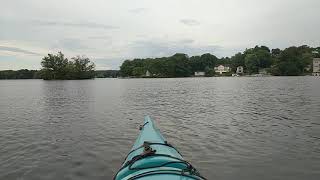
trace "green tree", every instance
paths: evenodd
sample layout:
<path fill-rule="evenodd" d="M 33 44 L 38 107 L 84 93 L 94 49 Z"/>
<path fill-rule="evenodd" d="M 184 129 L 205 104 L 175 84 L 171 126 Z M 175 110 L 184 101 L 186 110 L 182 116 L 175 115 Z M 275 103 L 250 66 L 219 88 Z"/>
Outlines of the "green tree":
<path fill-rule="evenodd" d="M 213 68 L 215 66 L 218 60 L 219 59 L 215 56 L 209 53 L 207 53 L 200 56 L 200 60 L 202 63 L 202 65 L 205 69 L 206 67 Z"/>
<path fill-rule="evenodd" d="M 245 65 L 249 74 L 256 73 L 258 73 L 259 69 L 259 60 L 257 55 L 255 54 L 247 54 L 245 58 Z"/>
<path fill-rule="evenodd" d="M 315 58 L 320 58 L 320 47 L 316 47 L 315 49 L 314 47 L 312 53 Z"/>
<path fill-rule="evenodd" d="M 205 69 L 205 76 L 208 77 L 213 77 L 215 75 L 215 71 L 214 68 L 209 68 L 208 65 Z"/>
<path fill-rule="evenodd" d="M 233 72 L 235 72 L 238 66 L 242 66 L 245 67 L 245 56 L 241 53 L 240 52 L 231 57 L 231 68 Z"/>
<path fill-rule="evenodd" d="M 190 58 L 190 65 L 193 72 L 199 71 L 203 71 L 205 67 L 203 66 L 201 60 L 200 61 L 200 56 L 193 56 L 191 57 Z"/>
<path fill-rule="evenodd" d="M 277 56 L 274 61 L 274 65 L 272 67 L 271 71 L 273 75 L 287 75 L 291 76 L 296 75 L 300 75 L 304 73 L 304 69 L 309 65 L 311 65 L 314 56 L 312 53 L 313 49 L 305 45 L 298 47 L 293 46 L 285 49 L 278 55 Z"/>
<path fill-rule="evenodd" d="M 281 51 L 279 48 L 275 48 L 277 49 L 272 49 L 271 53 L 273 57 L 275 57 L 279 55 L 280 55 Z"/>
<path fill-rule="evenodd" d="M 127 60 L 125 60 L 120 67 L 120 75 L 124 77 L 133 76 L 133 73 L 132 73 L 134 65 L 133 67 L 132 62 L 133 61 Z"/>
<path fill-rule="evenodd" d="M 272 62 L 272 60 L 270 52 L 264 49 L 260 49 L 255 52 L 255 53 L 259 60 L 259 68 L 269 68 L 271 66 Z"/>
<path fill-rule="evenodd" d="M 134 67 L 132 71 L 133 76 L 140 77 L 145 75 L 146 71 L 144 68 L 145 67 Z"/>
<path fill-rule="evenodd" d="M 192 56 L 190 59 L 190 64 L 192 73 L 196 72 L 197 71 L 205 71 L 207 67 L 208 68 L 214 68 L 214 67 L 217 63 L 218 62 L 218 58 L 215 56 L 209 53 L 207 53 L 200 56 Z"/>
<path fill-rule="evenodd" d="M 84 56 L 77 56 L 72 58 L 73 62 L 69 62 L 68 70 L 69 74 L 67 78 L 78 79 L 90 79 L 94 77 L 95 75 L 94 71 L 95 69 L 95 64 L 90 61 L 90 59 Z"/>
<path fill-rule="evenodd" d="M 50 54 L 42 59 L 41 64 L 43 68 L 42 67 L 41 74 L 42 78 L 46 80 L 55 79 L 64 79 L 68 71 L 68 67 L 69 63 L 67 58 L 66 58 L 63 56 L 65 55 L 60 52 L 59 51 L 57 55 Z"/>
<path fill-rule="evenodd" d="M 255 46 L 254 48 L 246 49 L 244 52 L 244 57 L 245 57 L 250 54 L 255 54 L 257 56 L 258 62 L 258 72 L 260 68 L 269 68 L 272 64 L 272 58 L 269 47 L 263 46 Z"/>
<path fill-rule="evenodd" d="M 189 62 L 188 56 L 185 54 L 178 53 L 174 55 L 170 57 L 169 57 L 168 61 L 170 61 L 167 63 L 173 63 L 174 69 L 174 71 L 171 77 L 187 77 L 191 76 L 192 73 L 191 68 Z"/>

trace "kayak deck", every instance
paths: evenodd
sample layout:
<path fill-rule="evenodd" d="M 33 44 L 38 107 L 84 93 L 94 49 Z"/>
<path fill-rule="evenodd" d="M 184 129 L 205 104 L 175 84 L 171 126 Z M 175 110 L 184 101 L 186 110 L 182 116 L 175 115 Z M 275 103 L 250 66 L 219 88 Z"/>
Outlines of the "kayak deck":
<path fill-rule="evenodd" d="M 140 133 L 133 146 L 126 158 L 120 169 L 117 173 L 114 178 L 116 180 L 125 180 L 142 179 L 147 180 L 151 179 L 153 180 L 164 179 L 173 180 L 177 179 L 182 180 L 196 179 L 201 180 L 206 178 L 201 177 L 194 167 L 189 163 L 183 159 L 181 154 L 171 145 L 167 143 L 167 142 L 160 132 L 155 126 L 153 120 L 149 116 L 145 116 L 144 124 L 140 126 Z"/>

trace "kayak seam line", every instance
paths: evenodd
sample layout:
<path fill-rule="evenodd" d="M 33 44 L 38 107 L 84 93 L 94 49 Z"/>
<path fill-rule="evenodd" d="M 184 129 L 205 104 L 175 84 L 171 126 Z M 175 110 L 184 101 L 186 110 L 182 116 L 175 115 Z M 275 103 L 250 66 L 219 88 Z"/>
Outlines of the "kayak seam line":
<path fill-rule="evenodd" d="M 198 172 L 189 162 L 182 159 L 178 158 L 165 154 L 148 154 L 144 155 L 138 155 L 134 157 L 129 161 L 121 168 L 119 170 L 116 174 L 115 177 L 115 179 L 119 172 L 120 172 L 124 169 L 128 167 L 128 170 L 141 170 L 155 168 L 164 167 L 169 164 L 176 163 L 182 163 L 186 165 L 187 166 L 186 169 L 180 169 L 183 170 L 189 170 L 185 172 L 194 173 L 196 173 L 193 175 L 200 177 L 204 179 Z M 165 163 L 161 165 L 151 167 L 139 168 L 131 168 L 134 163 L 138 161 L 142 160 L 148 157 L 155 157 L 153 156 L 157 156 L 168 157 L 179 161 L 173 161 Z M 178 167 L 177 169 L 179 169 Z"/>
<path fill-rule="evenodd" d="M 167 146 L 173 149 L 181 156 L 183 155 L 174 147 L 170 144 L 168 143 L 150 143 L 149 141 L 149 145 L 160 145 Z M 137 148 L 130 151 L 127 155 L 125 159 L 126 161 L 128 157 L 131 153 L 132 153 L 144 147 L 142 144 L 141 146 Z"/>
<path fill-rule="evenodd" d="M 188 177 L 196 180 L 202 180 L 200 179 L 206 180 L 206 179 L 200 176 L 196 177 L 192 175 L 184 174 L 183 175 L 183 171 L 175 170 L 153 170 L 155 171 L 150 171 L 135 175 L 135 176 L 129 178 L 128 180 L 132 180 L 143 177 L 155 175 L 160 174 L 172 174 L 182 176 Z M 162 172 L 159 171 L 164 171 Z"/>

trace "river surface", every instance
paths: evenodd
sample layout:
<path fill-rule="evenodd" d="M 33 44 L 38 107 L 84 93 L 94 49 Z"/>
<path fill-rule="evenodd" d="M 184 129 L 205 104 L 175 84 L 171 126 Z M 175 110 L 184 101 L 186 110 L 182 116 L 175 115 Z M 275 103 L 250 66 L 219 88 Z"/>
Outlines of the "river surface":
<path fill-rule="evenodd" d="M 208 179 L 279 180 L 318 180 L 320 176 L 320 78 L 314 77 L 235 77 L 215 78 L 148 79 L 105 79 L 70 81 L 16 80 L 0 80 L 0 180 L 16 180 L 102 180 L 111 179 L 131 147 L 139 132 L 138 128 L 146 114 L 152 116 L 164 136 L 182 153 L 185 159 L 189 161 Z"/>

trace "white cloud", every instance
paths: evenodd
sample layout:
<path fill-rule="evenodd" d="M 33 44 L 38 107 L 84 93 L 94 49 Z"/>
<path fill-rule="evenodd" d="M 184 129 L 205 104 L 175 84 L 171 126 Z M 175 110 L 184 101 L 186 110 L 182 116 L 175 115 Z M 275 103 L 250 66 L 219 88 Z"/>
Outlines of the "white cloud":
<path fill-rule="evenodd" d="M 145 8 L 137 8 L 133 9 L 130 9 L 129 12 L 134 13 L 140 13 L 145 12 L 148 10 Z"/>
<path fill-rule="evenodd" d="M 90 22 L 72 22 L 54 21 L 36 21 L 36 20 L 31 22 L 32 24 L 44 26 L 59 26 L 66 27 L 83 28 L 93 28 L 110 29 L 114 29 L 119 28 L 114 26 L 109 25 L 101 24 Z"/>
<path fill-rule="evenodd" d="M 0 51 L 5 51 L 10 52 L 19 53 L 27 55 L 41 55 L 38 53 L 27 50 L 15 47 L 1 46 L 0 44 Z"/>
<path fill-rule="evenodd" d="M 200 22 L 196 21 L 198 20 L 190 19 L 181 19 L 180 22 L 188 26 L 195 26 L 200 25 Z"/>

